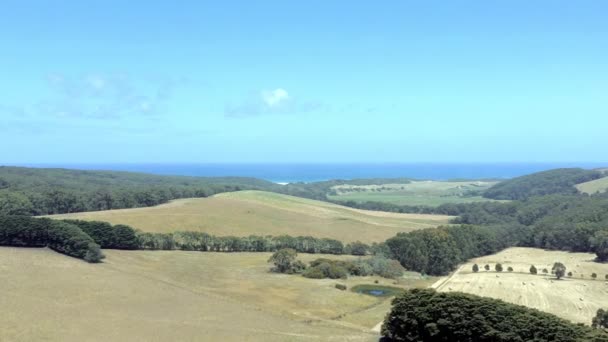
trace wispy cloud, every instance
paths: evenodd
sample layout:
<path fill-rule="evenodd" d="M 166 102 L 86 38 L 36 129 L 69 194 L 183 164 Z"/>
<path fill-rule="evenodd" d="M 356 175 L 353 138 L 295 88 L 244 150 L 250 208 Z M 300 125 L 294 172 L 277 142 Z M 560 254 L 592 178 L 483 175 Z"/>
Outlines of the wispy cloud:
<path fill-rule="evenodd" d="M 114 73 L 93 73 L 82 76 L 73 76 L 57 73 L 46 75 L 46 83 L 50 88 L 49 94 L 43 98 L 34 101 L 35 105 L 28 109 L 24 107 L 21 111 L 28 112 L 33 111 L 38 114 L 50 118 L 79 118 L 112 119 L 137 116 L 152 116 L 161 114 L 166 112 L 168 102 L 173 92 L 177 88 L 185 85 L 188 81 L 184 79 L 165 78 L 149 79 L 136 79 L 126 74 Z"/>
<path fill-rule="evenodd" d="M 320 102 L 305 101 L 291 96 L 288 91 L 282 88 L 278 88 L 273 90 L 263 90 L 256 96 L 251 97 L 239 103 L 232 103 L 225 106 L 224 115 L 230 118 L 241 118 L 265 115 L 278 115 L 299 114 L 312 111 L 322 107 Z"/>

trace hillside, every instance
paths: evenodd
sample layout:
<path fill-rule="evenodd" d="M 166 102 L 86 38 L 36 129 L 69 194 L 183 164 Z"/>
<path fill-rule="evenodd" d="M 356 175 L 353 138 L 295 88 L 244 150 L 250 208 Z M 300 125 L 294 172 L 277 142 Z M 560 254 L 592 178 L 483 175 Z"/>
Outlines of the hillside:
<path fill-rule="evenodd" d="M 377 341 L 378 336 L 369 330 L 382 318 L 388 309 L 388 302 L 373 297 L 335 289 L 335 281 L 269 273 L 267 261 L 270 253 L 218 253 L 106 250 L 107 257 L 102 264 L 90 264 L 55 253 L 47 249 L 0 247 L 0 307 L 0 341 L 7 341 L 234 341 Z M 376 278 L 368 277 L 341 281 L 350 287 L 361 282 L 372 283 Z M 300 255 L 307 262 L 322 255 Z M 409 287 L 408 282 L 404 280 L 403 287 Z M 378 279 L 382 285 L 389 281 Z M 420 286 L 429 285 L 423 281 Z M 335 258 L 348 257 L 325 256 Z"/>
<path fill-rule="evenodd" d="M 595 180 L 583 183 L 577 184 L 576 187 L 581 193 L 591 194 L 607 192 L 608 188 L 608 177 L 604 177 Z"/>
<path fill-rule="evenodd" d="M 434 227 L 448 222 L 450 216 L 414 214 L 403 214 L 358 210 L 329 203 L 285 195 L 258 191 L 240 191 L 215 195 L 208 198 L 176 200 L 164 205 L 154 207 L 56 215 L 51 217 L 59 219 L 78 219 L 106 221 L 115 224 L 126 224 L 138 229 L 151 232 L 169 232 L 183 230 L 200 231 L 220 236 L 276 235 L 309 236 L 335 239 L 345 242 L 360 240 L 367 243 L 383 241 L 399 232 L 405 232 L 423 228 Z"/>
<path fill-rule="evenodd" d="M 454 274 L 439 281 L 434 286 L 438 291 L 447 292 L 459 291 L 499 299 L 551 313 L 576 323 L 590 324 L 598 309 L 608 307 L 608 296 L 605 295 L 607 286 L 604 282 L 604 278 L 608 271 L 608 265 L 600 263 L 593 262 L 594 255 L 589 253 L 572 253 L 560 251 L 548 251 L 540 249 L 515 247 L 507 249 L 495 254 L 473 259 L 462 265 Z M 542 273 L 543 268 L 550 271 L 554 262 L 562 262 L 573 275 L 557 282 L 554 276 Z M 501 263 L 504 269 L 500 274 L 494 271 L 495 263 Z M 539 270 L 536 276 L 529 273 L 530 265 L 534 265 Z M 472 272 L 473 264 L 479 264 L 480 272 Z M 594 280 L 590 277 L 592 273 L 596 273 L 600 280 Z M 487 264 L 491 267 L 489 272 L 482 268 Z M 514 272 L 508 272 L 507 267 L 512 267 Z"/>
<path fill-rule="evenodd" d="M 515 178 L 498 183 L 484 192 L 484 197 L 499 200 L 523 200 L 535 196 L 541 196 L 555 194 L 573 194 L 577 192 L 575 185 L 600 178 L 603 175 L 598 171 L 575 168 L 564 168 L 540 172 Z"/>

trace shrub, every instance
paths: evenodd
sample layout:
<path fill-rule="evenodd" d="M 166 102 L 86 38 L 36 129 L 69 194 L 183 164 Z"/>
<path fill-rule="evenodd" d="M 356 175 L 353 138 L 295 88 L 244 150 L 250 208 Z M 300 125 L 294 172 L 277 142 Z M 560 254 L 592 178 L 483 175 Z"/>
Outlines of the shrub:
<path fill-rule="evenodd" d="M 99 245 L 92 243 L 88 244 L 88 249 L 83 259 L 90 263 L 97 263 L 106 257 L 102 254 L 100 247 L 99 246 Z"/>
<path fill-rule="evenodd" d="M 484 267 L 485 270 L 488 271 L 490 270 L 490 267 L 487 263 Z"/>
<path fill-rule="evenodd" d="M 513 272 L 513 268 L 509 266 L 507 269 L 508 272 Z"/>
<path fill-rule="evenodd" d="M 308 268 L 303 274 L 304 277 L 321 279 L 322 278 L 339 279 L 343 279 L 347 278 L 348 273 L 346 269 L 342 266 L 335 262 L 331 262 L 323 261 L 325 262 L 317 263 L 311 263 L 311 267 Z"/>
<path fill-rule="evenodd" d="M 368 245 L 358 241 L 355 242 L 351 243 L 346 246 L 346 250 L 351 253 L 349 254 L 362 256 L 367 254 L 367 253 L 370 248 Z"/>
<path fill-rule="evenodd" d="M 555 274 L 558 280 L 562 278 L 565 274 L 566 273 L 566 269 L 565 265 L 559 262 L 555 262 L 552 268 L 552 273 Z"/>
<path fill-rule="evenodd" d="M 472 268 L 472 271 L 476 273 L 479 271 L 479 266 L 476 264 L 474 264 Z"/>
<path fill-rule="evenodd" d="M 301 275 L 307 278 L 317 279 L 321 279 L 326 278 L 325 274 L 322 270 L 317 267 L 308 267 Z"/>
<path fill-rule="evenodd" d="M 531 265 L 530 270 L 529 268 L 530 273 L 535 275 L 536 273 L 537 275 L 537 268 L 533 265 Z"/>
<path fill-rule="evenodd" d="M 503 267 L 502 264 L 498 263 L 495 265 L 495 269 L 497 272 L 501 272 L 503 271 Z"/>
<path fill-rule="evenodd" d="M 545 268 L 541 271 L 546 274 L 548 273 L 548 270 Z"/>
<path fill-rule="evenodd" d="M 594 280 L 595 279 L 597 278 L 597 274 L 596 273 L 592 273 L 591 276 Z"/>
<path fill-rule="evenodd" d="M 286 248 L 280 250 L 276 252 L 267 260 L 275 265 L 271 270 L 275 272 L 281 273 L 285 273 L 289 274 L 298 273 L 302 272 L 305 266 L 301 261 L 297 260 L 296 261 L 297 253 L 294 249 Z"/>
<path fill-rule="evenodd" d="M 340 289 L 338 290 L 343 290 L 343 291 L 347 289 L 347 286 L 342 284 L 335 284 L 335 288 Z"/>
<path fill-rule="evenodd" d="M 572 272 L 568 272 L 567 275 L 568 277 L 572 277 Z"/>

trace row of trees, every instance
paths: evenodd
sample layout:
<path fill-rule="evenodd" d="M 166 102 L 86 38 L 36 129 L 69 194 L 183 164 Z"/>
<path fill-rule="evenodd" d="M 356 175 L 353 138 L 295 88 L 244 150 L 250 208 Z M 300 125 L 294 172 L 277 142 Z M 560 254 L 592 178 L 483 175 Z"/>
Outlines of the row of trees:
<path fill-rule="evenodd" d="M 201 232 L 185 231 L 186 232 L 160 233 L 137 232 L 138 249 L 165 250 L 208 251 L 223 252 L 273 252 L 285 248 L 289 248 L 301 253 L 343 254 L 362 255 L 367 254 L 371 247 L 360 242 L 345 244 L 338 240 L 326 238 L 317 238 L 310 236 L 300 236 L 294 237 L 286 235 L 276 236 L 264 236 L 252 235 L 244 237 L 228 236 L 216 236 Z"/>
<path fill-rule="evenodd" d="M 104 257 L 100 250 L 100 246 L 88 235 L 81 230 L 78 226 L 66 222 L 56 221 L 44 218 L 35 218 L 24 216 L 0 216 L 0 245 L 5 246 L 32 247 L 48 247 L 58 252 L 94 263 L 101 261 Z"/>
<path fill-rule="evenodd" d="M 440 341 L 513 341 L 604 342 L 608 341 L 608 335 L 599 330 L 575 324 L 547 313 L 494 299 L 456 292 L 440 293 L 430 289 L 413 289 L 393 299 L 393 306 L 382 327 L 382 332 L 385 341 L 409 341 L 413 342 Z M 598 326 L 605 325 L 604 315 L 593 322 Z"/>

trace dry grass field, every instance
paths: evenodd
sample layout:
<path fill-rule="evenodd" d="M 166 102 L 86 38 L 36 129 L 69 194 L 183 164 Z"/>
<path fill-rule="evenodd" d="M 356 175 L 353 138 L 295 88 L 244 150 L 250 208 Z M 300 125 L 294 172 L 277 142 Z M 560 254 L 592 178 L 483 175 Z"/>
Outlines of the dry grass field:
<path fill-rule="evenodd" d="M 375 341 L 379 336 L 369 330 L 388 312 L 390 299 L 373 297 L 333 288 L 337 282 L 351 286 L 359 284 L 370 284 L 377 279 L 382 284 L 407 288 L 428 286 L 437 279 L 411 276 L 399 280 L 399 285 L 394 285 L 392 280 L 372 277 L 352 277 L 345 281 L 307 279 L 300 276 L 268 273 L 268 253 L 211 253 L 168 251 L 127 251 L 105 250 L 107 257 L 102 264 L 91 264 L 44 249 L 1 247 L 0 252 L 0 316 L 0 341 L 249 341 Z M 317 257 L 354 258 L 349 256 L 302 255 L 300 259 L 307 262 Z"/>
<path fill-rule="evenodd" d="M 527 306 L 551 313 L 574 322 L 589 324 L 599 308 L 608 308 L 608 284 L 604 278 L 608 271 L 608 265 L 594 262 L 594 255 L 586 253 L 572 253 L 557 251 L 547 251 L 531 248 L 510 248 L 497 254 L 474 259 L 465 264 L 452 276 L 441 279 L 433 286 L 442 291 L 460 291 L 504 300 L 513 303 Z M 543 274 L 541 269 L 545 268 L 550 272 L 553 262 L 562 262 L 573 276 L 558 281 L 550 274 Z M 504 271 L 499 273 L 494 271 L 494 266 L 498 261 L 503 265 Z M 530 275 L 529 270 L 531 264 L 535 265 L 538 270 L 539 275 Z M 472 266 L 475 262 L 481 267 L 478 273 L 472 273 Z M 488 263 L 492 271 L 486 272 L 482 267 Z M 598 280 L 591 280 L 591 273 L 597 273 Z M 514 269 L 514 273 L 506 272 L 509 266 Z"/>
<path fill-rule="evenodd" d="M 480 201 L 492 201 L 482 197 L 478 194 L 473 194 L 487 189 L 497 183 L 496 181 L 412 181 L 411 183 L 403 184 L 359 185 L 339 185 L 332 188 L 337 194 L 330 197 L 332 200 L 345 201 L 349 200 L 361 202 L 369 201 L 384 202 L 400 205 L 417 205 L 436 206 L 447 203 L 464 203 Z"/>
<path fill-rule="evenodd" d="M 580 192 L 590 194 L 606 192 L 608 189 L 608 177 L 604 177 L 595 180 L 579 184 L 576 185 L 576 187 Z"/>
<path fill-rule="evenodd" d="M 51 216 L 58 219 L 71 218 L 106 221 L 115 224 L 126 224 L 141 230 L 151 232 L 169 232 L 181 230 L 189 230 L 200 231 L 220 236 L 276 235 L 309 236 L 324 238 L 332 238 L 347 242 L 358 240 L 368 243 L 384 241 L 397 233 L 446 224 L 451 217 L 438 215 L 402 214 L 359 210 L 324 202 L 260 191 L 242 191 L 220 194 L 207 198 L 177 200 L 167 204 L 155 207 L 117 210 L 59 215 Z"/>

